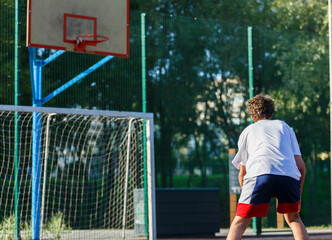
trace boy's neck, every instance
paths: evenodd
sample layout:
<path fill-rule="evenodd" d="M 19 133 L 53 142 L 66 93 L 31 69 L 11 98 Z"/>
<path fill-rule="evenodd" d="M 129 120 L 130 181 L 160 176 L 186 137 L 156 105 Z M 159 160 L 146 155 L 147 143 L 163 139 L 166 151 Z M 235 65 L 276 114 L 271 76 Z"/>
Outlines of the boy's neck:
<path fill-rule="evenodd" d="M 273 117 L 269 118 L 264 118 L 256 120 L 255 121 L 252 117 L 252 119 L 254 122 L 255 123 L 256 123 L 263 120 L 271 120 L 272 118 Z"/>

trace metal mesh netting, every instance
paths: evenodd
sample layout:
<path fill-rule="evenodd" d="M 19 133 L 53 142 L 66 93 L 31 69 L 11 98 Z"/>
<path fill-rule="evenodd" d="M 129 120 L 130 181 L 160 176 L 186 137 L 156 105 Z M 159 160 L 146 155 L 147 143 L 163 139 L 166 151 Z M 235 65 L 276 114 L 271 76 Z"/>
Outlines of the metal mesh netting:
<path fill-rule="evenodd" d="M 143 119 L 118 118 L 103 116 L 93 116 L 66 114 L 54 114 L 40 113 L 36 115 L 37 122 L 42 128 L 32 131 L 33 114 L 21 112 L 18 117 L 20 146 L 18 158 L 19 174 L 19 212 L 21 224 L 21 235 L 23 239 L 31 239 L 31 224 L 41 224 L 41 239 L 57 238 L 57 233 L 63 239 L 93 239 L 132 238 L 137 237 L 134 233 L 134 192 L 144 188 L 143 143 Z M 14 169 L 15 112 L 2 111 L 0 115 L 1 122 L 0 157 L 1 161 L 0 168 L 1 190 L 0 194 L 1 210 L 1 218 L 9 221 L 14 211 L 14 190 L 15 186 Z M 32 134 L 40 135 L 40 145 L 36 144 L 37 152 L 32 152 Z M 13 234 L 2 232 L 3 236 Z M 40 176 L 40 180 L 32 176 Z M 40 210 L 40 217 L 36 214 Z"/>
<path fill-rule="evenodd" d="M 247 26 L 208 19 L 168 15 L 156 13 L 146 13 L 146 37 L 147 111 L 154 113 L 155 129 L 156 187 L 194 188 L 216 187 L 220 189 L 221 221 L 223 227 L 229 227 L 228 148 L 234 147 L 241 130 L 250 123 L 245 107 L 245 102 L 248 97 L 248 43 Z M 303 32 L 287 31 L 253 26 L 253 61 L 255 94 L 262 92 L 269 94 L 276 100 L 276 112 L 275 117 L 286 121 L 295 130 L 308 170 L 303 195 L 301 217 L 306 225 L 322 225 L 330 222 L 330 188 L 329 121 L 328 40 L 326 36 Z M 113 110 L 142 111 L 142 95 L 141 12 L 130 11 L 130 55 L 129 59 L 115 58 L 55 98 L 47 102 L 44 106 Z M 1 1 L 1 11 L 0 104 L 10 104 L 14 103 L 13 54 L 13 45 L 14 11 L 12 1 Z M 43 69 L 43 97 L 62 85 L 103 57 L 76 53 L 65 53 Z M 21 51 L 21 105 L 31 105 L 30 69 L 28 63 L 28 51 L 25 45 L 25 33 L 22 32 Z M 264 219 L 264 226 L 272 227 L 276 226 L 275 205 L 271 203 L 271 208 L 268 218 Z M 45 49 L 38 49 L 38 58 L 44 59 L 55 51 Z M 25 29 L 25 10 L 23 5 L 22 10 L 22 29 Z"/>

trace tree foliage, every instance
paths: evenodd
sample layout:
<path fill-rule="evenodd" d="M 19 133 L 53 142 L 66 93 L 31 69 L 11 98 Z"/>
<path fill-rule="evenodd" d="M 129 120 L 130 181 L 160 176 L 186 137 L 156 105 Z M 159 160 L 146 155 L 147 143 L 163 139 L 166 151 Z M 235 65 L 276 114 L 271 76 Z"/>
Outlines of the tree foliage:
<path fill-rule="evenodd" d="M 309 193 L 304 201 L 313 206 L 318 203 L 312 198 L 321 194 L 328 180 L 322 182 L 317 176 L 326 177 L 329 166 L 325 156 L 329 154 L 329 134 L 328 51 L 327 36 L 328 22 L 326 1 L 310 0 L 199 0 L 195 1 L 181 0 L 153 0 L 147 1 L 131 0 L 130 59 L 115 59 L 47 104 L 46 106 L 95 108 L 115 110 L 138 111 L 142 110 L 141 93 L 140 12 L 147 12 L 146 24 L 148 111 L 154 112 L 156 127 L 156 164 L 159 187 L 173 187 L 173 173 L 178 164 L 183 165 L 189 172 L 187 186 L 191 187 L 191 178 L 198 168 L 202 175 L 201 186 L 210 186 L 206 174 L 210 165 L 221 166 L 219 172 L 227 174 L 227 147 L 234 147 L 241 130 L 249 124 L 248 115 L 245 109 L 245 101 L 248 97 L 248 75 L 247 26 L 253 26 L 255 94 L 263 92 L 271 95 L 276 101 L 276 117 L 286 121 L 292 126 L 297 134 L 304 158 L 311 170 L 308 174 L 311 183 L 305 186 Z M 11 1 L 0 0 L 2 9 L 6 8 L 6 14 L 1 14 L 1 79 L 4 84 L 0 91 L 1 103 L 10 103 L 5 98 L 13 88 L 13 53 L 5 50 L 13 46 L 13 20 L 14 6 Z M 81 55 L 73 53 L 61 57 L 44 72 L 44 92 L 49 93 L 97 61 L 98 57 Z M 22 49 L 22 104 L 31 105 L 30 76 L 28 62 L 28 53 L 22 33 L 21 45 Z M 43 58 L 53 53 L 45 49 Z M 26 29 L 24 20 L 21 29 Z"/>
<path fill-rule="evenodd" d="M 308 209 L 313 210 L 318 203 L 313 198 L 327 187 L 326 185 L 318 186 L 317 175 L 325 176 L 329 167 L 326 156 L 329 151 L 329 108 L 328 55 L 327 32 L 328 28 L 327 1 L 307 0 L 267 0 L 232 1 L 228 0 L 218 1 L 172 1 L 154 0 L 135 5 L 140 11 L 155 11 L 174 16 L 183 15 L 195 18 L 212 19 L 214 24 L 207 24 L 204 32 L 210 39 L 214 39 L 214 34 L 224 34 L 217 22 L 232 22 L 259 27 L 254 27 L 254 61 L 255 93 L 266 92 L 276 99 L 276 117 L 284 120 L 290 124 L 297 133 L 304 158 L 310 169 L 306 185 L 309 195 L 308 205 L 314 206 Z M 208 41 L 202 42 L 212 56 L 209 60 L 205 59 L 200 59 L 199 67 L 204 74 L 203 78 L 212 83 L 204 85 L 206 90 L 199 94 L 197 99 L 206 106 L 200 113 L 205 117 L 201 125 L 193 124 L 200 130 L 198 136 L 208 136 L 207 125 L 216 124 L 227 130 L 229 139 L 235 139 L 239 132 L 231 130 L 233 126 L 239 130 L 239 126 L 228 124 L 231 117 L 231 101 L 217 100 L 215 95 L 218 91 L 227 89 L 224 85 L 216 86 L 216 75 L 219 68 L 221 72 L 235 72 L 244 87 L 247 73 L 233 68 L 246 66 L 241 61 L 246 61 L 244 53 L 241 58 L 236 52 L 237 48 L 233 48 L 228 52 L 222 48 L 217 48 L 217 42 L 211 41 L 211 49 Z M 202 49 L 198 44 L 189 45 L 187 41 L 184 49 L 197 48 Z M 223 54 L 232 54 L 233 58 L 222 58 Z M 183 51 L 182 56 L 190 55 L 190 51 Z M 211 107 L 211 102 L 218 103 L 216 107 Z M 230 42 L 234 42 L 234 37 L 230 37 Z M 225 121 L 217 121 L 223 117 Z M 196 31 L 203 30 L 196 27 Z M 225 41 L 223 45 L 229 47 Z M 212 26 L 217 26 L 214 30 Z"/>

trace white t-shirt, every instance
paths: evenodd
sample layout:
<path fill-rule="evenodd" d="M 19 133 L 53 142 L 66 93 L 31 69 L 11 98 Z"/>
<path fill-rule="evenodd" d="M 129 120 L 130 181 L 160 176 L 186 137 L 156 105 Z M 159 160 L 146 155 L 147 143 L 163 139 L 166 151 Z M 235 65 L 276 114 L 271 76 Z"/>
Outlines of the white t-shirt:
<path fill-rule="evenodd" d="M 246 166 L 246 174 L 244 178 L 254 177 L 265 174 L 270 174 L 288 176 L 292 177 L 298 180 L 300 179 L 301 175 L 295 162 L 294 155 L 301 155 L 298 143 L 294 132 L 285 122 L 278 120 L 262 120 L 250 125 L 244 129 L 239 138 L 238 145 L 238 152 L 232 162 L 235 167 L 239 169 L 241 164 Z"/>

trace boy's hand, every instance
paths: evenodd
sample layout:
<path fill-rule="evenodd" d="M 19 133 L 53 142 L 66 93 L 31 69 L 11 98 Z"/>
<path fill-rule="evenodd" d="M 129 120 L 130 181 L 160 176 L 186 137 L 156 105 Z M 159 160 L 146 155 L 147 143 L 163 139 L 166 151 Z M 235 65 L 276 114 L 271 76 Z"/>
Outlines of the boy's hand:
<path fill-rule="evenodd" d="M 244 177 L 246 174 L 246 166 L 244 165 L 240 165 L 240 170 L 238 178 L 239 178 L 239 182 L 242 189 L 243 186 L 243 181 Z"/>
<path fill-rule="evenodd" d="M 294 155 L 295 161 L 298 168 L 301 174 L 301 196 L 302 194 L 302 190 L 305 177 L 306 167 L 304 162 L 301 156 L 299 155 Z"/>

